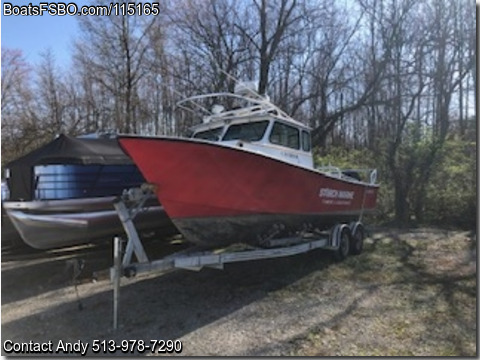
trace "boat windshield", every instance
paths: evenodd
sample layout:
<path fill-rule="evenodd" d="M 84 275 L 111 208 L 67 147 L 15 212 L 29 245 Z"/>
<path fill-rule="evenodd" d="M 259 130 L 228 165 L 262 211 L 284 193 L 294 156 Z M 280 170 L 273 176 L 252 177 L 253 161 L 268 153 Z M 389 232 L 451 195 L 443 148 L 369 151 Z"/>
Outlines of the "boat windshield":
<path fill-rule="evenodd" d="M 295 149 L 300 149 L 300 132 L 298 128 L 279 122 L 275 122 L 270 135 L 270 141 L 271 143 Z"/>
<path fill-rule="evenodd" d="M 265 121 L 251 122 L 238 124 L 234 124 L 229 127 L 223 138 L 223 141 L 235 140 L 252 141 L 260 141 L 263 137 L 269 123 L 266 119 Z"/>
<path fill-rule="evenodd" d="M 220 136 L 222 132 L 223 127 L 218 127 L 216 128 L 210 129 L 203 131 L 198 132 L 193 135 L 193 138 L 207 140 L 212 141 L 216 141 L 220 140 Z"/>

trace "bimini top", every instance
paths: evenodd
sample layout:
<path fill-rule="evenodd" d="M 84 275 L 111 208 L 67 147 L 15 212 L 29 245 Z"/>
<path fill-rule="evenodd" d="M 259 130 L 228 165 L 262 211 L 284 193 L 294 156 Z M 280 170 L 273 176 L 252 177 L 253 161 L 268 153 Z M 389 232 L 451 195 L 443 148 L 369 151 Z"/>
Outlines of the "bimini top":
<path fill-rule="evenodd" d="M 125 164 L 133 164 L 132 160 L 122 151 L 116 138 L 77 138 L 63 134 L 59 134 L 54 140 L 39 148 L 7 164 L 5 168 L 10 168 L 18 165 L 27 166 L 31 166 L 43 164 L 77 164 L 81 165 L 94 164 L 104 165 L 109 164 L 114 164 L 118 165 Z"/>
<path fill-rule="evenodd" d="M 21 199 L 28 200 L 32 198 L 32 190 L 34 178 L 33 174 L 35 166 L 40 165 L 60 164 L 79 165 L 130 165 L 135 163 L 126 155 L 120 147 L 116 138 L 77 138 L 62 134 L 52 141 L 41 147 L 7 164 L 5 167 L 8 174 L 7 179 L 11 200 Z"/>

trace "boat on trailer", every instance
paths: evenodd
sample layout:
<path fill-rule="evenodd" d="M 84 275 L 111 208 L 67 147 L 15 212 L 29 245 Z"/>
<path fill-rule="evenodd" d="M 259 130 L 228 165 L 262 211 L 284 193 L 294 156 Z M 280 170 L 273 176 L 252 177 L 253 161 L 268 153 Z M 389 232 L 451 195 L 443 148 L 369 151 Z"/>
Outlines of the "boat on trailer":
<path fill-rule="evenodd" d="M 268 97 L 260 95 L 247 86 L 239 85 L 234 93 L 218 93 L 194 96 L 177 103 L 180 108 L 203 112 L 203 122 L 192 128 L 190 138 L 168 137 L 154 137 L 119 135 L 119 143 L 139 168 L 148 183 L 152 184 L 156 195 L 173 223 L 189 242 L 210 248 L 237 243 L 246 243 L 260 246 L 271 240 L 305 232 L 320 232 L 331 229 L 337 224 L 355 223 L 364 214 L 374 210 L 379 186 L 376 182 L 376 170 L 357 170 L 341 171 L 336 168 L 314 168 L 311 141 L 311 128 L 293 119 L 269 101 Z M 214 104 L 209 112 L 204 103 Z"/>
<path fill-rule="evenodd" d="M 51 142 L 6 165 L 6 180 L 8 184 L 9 198 L 2 202 L 2 206 L 24 243 L 36 249 L 50 249 L 92 242 L 123 234 L 124 230 L 113 205 L 114 201 L 126 189 L 139 186 L 145 181 L 135 165 L 119 146 L 116 138 L 109 136 L 75 138 L 62 134 Z M 143 210 L 138 213 L 135 223 L 140 233 L 161 232 L 166 234 L 177 233 L 155 196 L 143 203 Z M 8 229 L 6 219 L 2 219 L 2 233 Z"/>

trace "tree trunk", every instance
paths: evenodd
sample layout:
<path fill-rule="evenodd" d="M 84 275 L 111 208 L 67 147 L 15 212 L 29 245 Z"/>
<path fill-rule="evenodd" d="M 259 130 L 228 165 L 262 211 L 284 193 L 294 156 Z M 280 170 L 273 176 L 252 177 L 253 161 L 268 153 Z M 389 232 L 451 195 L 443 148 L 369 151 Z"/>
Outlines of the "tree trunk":
<path fill-rule="evenodd" d="M 396 176 L 394 179 L 395 201 L 394 203 L 395 207 L 395 222 L 400 226 L 404 226 L 408 224 L 409 220 L 409 209 L 407 197 L 408 197 L 407 191 L 406 191 L 402 177 Z"/>

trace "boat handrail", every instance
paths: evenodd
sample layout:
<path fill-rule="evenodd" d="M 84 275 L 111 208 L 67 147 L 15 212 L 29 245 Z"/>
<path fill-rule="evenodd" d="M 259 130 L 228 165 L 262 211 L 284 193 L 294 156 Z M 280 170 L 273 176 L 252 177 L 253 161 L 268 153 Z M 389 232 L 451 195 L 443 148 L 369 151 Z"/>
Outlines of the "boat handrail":
<path fill-rule="evenodd" d="M 348 172 L 365 173 L 366 175 L 369 179 L 369 183 L 372 184 L 376 184 L 377 178 L 377 169 L 365 168 L 355 168 L 353 169 L 342 169 L 343 172 Z"/>
<path fill-rule="evenodd" d="M 205 122 L 214 121 L 219 121 L 231 118 L 238 118 L 249 117 L 268 114 L 287 121 L 292 122 L 303 127 L 307 128 L 309 127 L 292 118 L 286 113 L 267 99 L 258 95 L 258 98 L 251 97 L 227 92 L 217 92 L 219 93 L 202 94 L 189 97 L 181 100 L 176 103 L 176 106 L 191 112 L 195 112 L 191 109 L 183 104 L 187 103 L 191 103 L 205 113 L 206 113 Z M 215 113 L 198 104 L 196 101 L 215 97 L 229 97 L 242 100 L 253 103 L 253 105 L 230 110 L 223 112 Z"/>
<path fill-rule="evenodd" d="M 316 169 L 320 171 L 334 176 L 341 177 L 342 175 L 342 171 L 339 167 L 328 165 L 326 166 L 317 166 Z"/>
<path fill-rule="evenodd" d="M 258 106 L 245 107 L 228 111 L 218 114 L 209 115 L 204 118 L 206 120 L 203 122 L 219 121 L 231 118 L 232 119 L 239 119 L 247 117 L 254 117 L 264 115 L 272 115 L 277 118 L 285 120 L 289 122 L 293 122 L 297 123 L 295 120 L 283 114 L 278 113 L 276 109 L 266 109 L 261 107 L 257 105 Z M 302 126 L 306 126 L 302 124 Z"/>
<path fill-rule="evenodd" d="M 370 174 L 370 184 L 376 184 L 377 178 L 377 169 L 373 169 Z"/>
<path fill-rule="evenodd" d="M 261 98 L 256 99 L 256 98 L 246 96 L 228 92 L 218 92 L 216 93 L 212 93 L 196 95 L 188 97 L 177 102 L 176 105 L 178 106 L 184 103 L 191 102 L 195 102 L 195 101 L 209 98 L 220 97 L 224 96 L 225 97 L 230 97 L 248 101 L 261 105 L 269 104 L 273 106 L 273 104 Z"/>
<path fill-rule="evenodd" d="M 364 168 L 362 169 L 342 169 L 338 167 L 330 165 L 325 166 L 317 166 L 316 169 L 327 174 L 341 178 L 345 178 L 354 179 L 358 181 L 360 180 L 352 176 L 348 175 L 348 173 L 365 173 L 368 178 L 368 182 L 373 185 L 377 183 L 377 169 Z"/>

